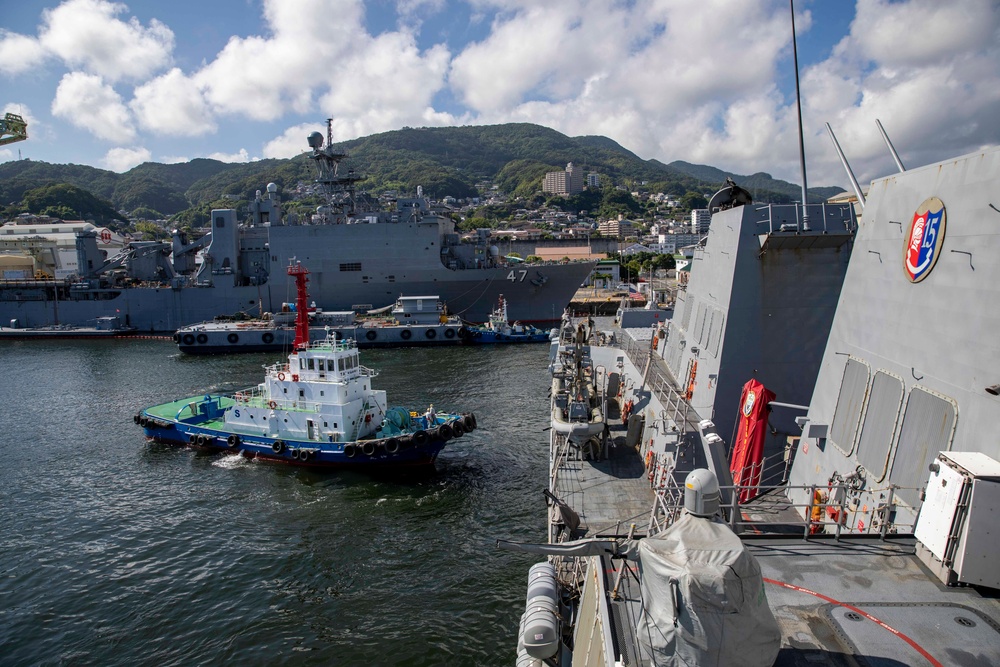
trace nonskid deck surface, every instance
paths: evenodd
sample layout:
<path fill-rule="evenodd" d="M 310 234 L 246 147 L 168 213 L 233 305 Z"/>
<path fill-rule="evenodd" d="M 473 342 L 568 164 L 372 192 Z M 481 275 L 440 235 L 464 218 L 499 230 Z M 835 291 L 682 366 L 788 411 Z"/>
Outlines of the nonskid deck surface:
<path fill-rule="evenodd" d="M 779 487 L 741 506 L 742 537 L 762 568 L 768 600 L 781 629 L 782 647 L 775 666 L 819 665 L 888 667 L 950 665 L 1000 665 L 1000 600 L 996 591 L 944 586 L 915 556 L 913 537 L 866 535 L 837 536 L 830 534 L 805 538 L 807 526 Z M 556 493 L 581 515 L 581 537 L 624 535 L 635 522 L 637 535 L 644 535 L 653 495 L 642 462 L 635 450 L 624 446 L 625 428 L 616 409 L 609 410 L 612 441 L 621 445 L 610 449 L 608 461 L 565 460 L 556 475 Z M 643 664 L 635 632 L 623 629 L 636 627 L 644 603 L 637 578 L 624 570 L 630 563 L 605 557 L 602 561 L 606 590 L 618 593 L 608 598 L 615 641 L 625 664 Z M 627 351 L 611 348 L 591 348 L 596 363 L 608 363 L 606 351 L 623 360 L 625 374 L 640 378 L 643 374 Z M 677 473 L 682 479 L 687 469 L 703 465 L 698 447 L 690 447 L 691 461 L 678 460 Z M 653 356 L 647 380 L 662 372 L 666 382 L 669 376 L 661 359 Z M 659 402 L 653 390 L 653 407 Z M 693 431 L 695 422 L 683 425 Z"/>
<path fill-rule="evenodd" d="M 928 571 L 914 554 L 914 539 L 854 535 L 837 540 L 832 536 L 807 539 L 788 537 L 743 537 L 762 569 L 768 601 L 782 631 L 782 649 L 775 665 L 882 665 L 886 666 L 965 665 L 1000 665 L 1000 604 L 995 591 L 982 592 L 972 587 L 945 587 Z"/>
<path fill-rule="evenodd" d="M 624 435 L 616 435 L 612 427 L 612 437 L 617 444 L 610 446 L 608 460 L 590 461 L 573 455 L 561 462 L 556 478 L 554 494 L 578 512 L 581 522 L 577 537 L 624 534 L 628 531 L 630 524 L 635 523 L 637 531 L 645 533 L 647 519 L 654 500 L 642 461 L 635 449 L 624 446 Z"/>

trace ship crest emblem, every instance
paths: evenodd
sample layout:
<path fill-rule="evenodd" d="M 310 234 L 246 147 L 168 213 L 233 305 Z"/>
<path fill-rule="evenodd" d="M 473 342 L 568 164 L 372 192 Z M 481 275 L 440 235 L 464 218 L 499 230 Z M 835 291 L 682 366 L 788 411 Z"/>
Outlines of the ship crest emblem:
<path fill-rule="evenodd" d="M 933 269 L 943 246 L 946 223 L 945 206 L 938 197 L 930 197 L 923 202 L 914 214 L 905 240 L 904 253 L 904 270 L 910 282 L 917 283 L 926 278 Z"/>
<path fill-rule="evenodd" d="M 756 396 L 755 392 L 751 390 L 748 393 L 742 409 L 744 416 L 748 416 L 751 414 L 754 405 L 756 401 Z"/>

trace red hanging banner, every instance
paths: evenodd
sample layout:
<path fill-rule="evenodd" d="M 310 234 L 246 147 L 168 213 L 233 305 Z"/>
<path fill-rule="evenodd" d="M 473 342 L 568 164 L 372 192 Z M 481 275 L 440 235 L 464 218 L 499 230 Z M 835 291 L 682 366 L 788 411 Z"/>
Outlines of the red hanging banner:
<path fill-rule="evenodd" d="M 775 399 L 775 393 L 767 389 L 757 380 L 752 379 L 744 385 L 741 397 L 737 432 L 731 455 L 730 468 L 733 478 L 734 485 L 748 487 L 740 490 L 739 497 L 740 502 L 747 502 L 758 495 L 763 462 L 764 444 L 768 426 L 768 404 Z"/>

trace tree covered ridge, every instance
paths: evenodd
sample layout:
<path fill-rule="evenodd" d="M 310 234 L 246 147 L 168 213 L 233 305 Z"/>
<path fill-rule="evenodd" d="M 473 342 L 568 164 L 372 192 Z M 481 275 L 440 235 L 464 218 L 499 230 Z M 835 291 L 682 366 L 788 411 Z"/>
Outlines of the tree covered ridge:
<path fill-rule="evenodd" d="M 738 183 L 749 183 L 758 199 L 780 203 L 798 199 L 798 186 L 760 174 L 746 177 L 683 162 L 667 163 L 642 159 L 610 139 L 598 136 L 569 137 L 549 128 L 526 123 L 511 123 L 503 125 L 414 128 L 409 127 L 334 144 L 349 155 L 341 168 L 353 168 L 367 177 L 358 187 L 377 193 L 392 190 L 412 194 L 421 185 L 426 196 L 466 198 L 481 194 L 476 185 L 487 180 L 509 195 L 530 197 L 540 189 L 545 172 L 563 169 L 569 161 L 586 173 L 600 173 L 603 183 L 682 196 L 689 192 L 708 193 L 719 187 L 727 174 Z M 178 164 L 144 163 L 122 174 L 82 165 L 45 163 L 25 160 L 0 164 L 0 205 L 6 218 L 25 210 L 24 197 L 30 191 L 59 184 L 74 186 L 104 200 L 112 209 L 129 212 L 139 209 L 156 211 L 167 217 L 183 213 L 189 218 L 225 197 L 229 206 L 251 199 L 270 182 L 276 183 L 286 199 L 297 183 L 312 183 L 317 173 L 306 153 L 306 139 L 303 135 L 303 154 L 290 159 L 271 159 L 245 163 L 227 163 L 201 158 Z M 841 188 L 814 188 L 809 191 L 823 197 Z"/>

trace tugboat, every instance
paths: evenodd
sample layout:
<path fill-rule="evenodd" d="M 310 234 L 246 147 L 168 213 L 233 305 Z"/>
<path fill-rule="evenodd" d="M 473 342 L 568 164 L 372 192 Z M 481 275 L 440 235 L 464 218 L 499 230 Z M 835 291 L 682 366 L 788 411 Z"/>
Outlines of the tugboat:
<path fill-rule="evenodd" d="M 502 294 L 499 297 L 497 307 L 493 310 L 487 323 L 479 326 L 466 325 L 467 341 L 473 344 L 519 343 L 548 342 L 550 338 L 550 332 L 516 321 L 512 325 L 508 317 L 506 300 Z"/>
<path fill-rule="evenodd" d="M 287 362 L 267 366 L 265 380 L 257 386 L 230 396 L 208 395 L 185 398 L 143 409 L 133 417 L 152 441 L 239 453 L 246 457 L 317 468 L 349 467 L 371 469 L 432 465 L 448 441 L 474 430 L 477 425 L 474 413 L 436 413 L 432 405 L 425 413 L 401 407 L 388 407 L 385 390 L 376 390 L 370 385 L 377 372 L 361 365 L 355 340 L 331 338 L 310 342 L 306 287 L 308 270 L 297 263 L 287 269 L 297 284 L 298 313 L 295 343 Z"/>

